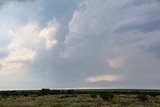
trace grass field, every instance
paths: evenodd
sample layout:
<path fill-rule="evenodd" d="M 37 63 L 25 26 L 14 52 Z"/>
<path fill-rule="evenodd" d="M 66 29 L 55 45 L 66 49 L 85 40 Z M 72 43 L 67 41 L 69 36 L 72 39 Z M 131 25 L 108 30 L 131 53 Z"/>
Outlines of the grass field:
<path fill-rule="evenodd" d="M 0 107 L 122 107 L 120 106 L 127 107 L 160 107 L 160 97 L 159 92 L 156 92 L 156 95 L 154 91 L 150 92 L 146 91 L 137 91 L 133 93 L 130 91 L 103 91 L 103 92 L 98 90 L 98 91 L 89 90 L 85 91 L 84 90 L 79 92 L 79 91 L 76 92 L 72 90 L 67 91 L 62 93 L 57 94 L 49 93 L 48 95 L 49 90 L 44 90 L 43 94 L 39 94 L 37 95 L 33 92 L 38 92 L 40 91 L 28 91 L 33 93 L 25 96 L 23 95 L 25 91 L 9 91 L 10 94 L 4 95 L 1 91 L 0 98 Z M 22 93 L 20 94 L 13 94 L 13 92 Z"/>

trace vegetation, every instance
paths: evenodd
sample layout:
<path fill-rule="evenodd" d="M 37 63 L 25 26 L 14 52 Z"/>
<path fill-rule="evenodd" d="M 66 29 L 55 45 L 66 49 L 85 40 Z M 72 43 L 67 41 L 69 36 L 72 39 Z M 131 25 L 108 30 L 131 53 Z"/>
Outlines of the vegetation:
<path fill-rule="evenodd" d="M 145 93 L 141 93 L 137 95 L 137 97 L 140 101 L 144 102 L 148 100 L 148 97 Z"/>
<path fill-rule="evenodd" d="M 158 90 L 58 90 L 42 89 L 42 90 L 14 91 L 0 91 L 0 107 L 102 107 L 109 106 L 107 107 L 114 106 L 118 107 L 125 106 L 129 106 L 133 107 L 137 106 L 146 107 L 146 106 L 159 107 L 160 105 L 160 91 Z"/>
<path fill-rule="evenodd" d="M 99 96 L 104 100 L 107 101 L 112 101 L 114 97 L 114 94 L 109 92 L 107 93 L 103 93 Z"/>
<path fill-rule="evenodd" d="M 89 95 L 92 97 L 90 98 L 94 98 L 93 99 L 98 97 L 96 96 L 98 95 L 94 94 Z"/>

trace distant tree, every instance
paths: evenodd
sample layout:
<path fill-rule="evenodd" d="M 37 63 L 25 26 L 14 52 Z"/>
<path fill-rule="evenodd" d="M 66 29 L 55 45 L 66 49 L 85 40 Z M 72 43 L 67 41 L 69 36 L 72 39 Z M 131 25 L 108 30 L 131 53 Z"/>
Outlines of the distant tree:
<path fill-rule="evenodd" d="M 49 89 L 44 88 L 40 90 L 40 94 L 43 95 L 47 95 L 51 94 L 51 90 Z"/>
<path fill-rule="evenodd" d="M 76 92 L 73 90 L 67 90 L 67 94 L 74 94 Z"/>

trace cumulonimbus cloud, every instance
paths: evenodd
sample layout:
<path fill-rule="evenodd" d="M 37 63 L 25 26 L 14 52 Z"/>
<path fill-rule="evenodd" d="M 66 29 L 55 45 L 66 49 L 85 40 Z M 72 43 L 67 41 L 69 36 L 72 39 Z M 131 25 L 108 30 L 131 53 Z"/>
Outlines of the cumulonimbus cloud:
<path fill-rule="evenodd" d="M 62 88 L 85 87 L 109 87 L 111 86 L 121 88 L 150 88 L 157 87 L 159 82 L 159 66 L 160 62 L 159 51 L 160 31 L 160 16 L 159 12 L 160 8 L 159 0 L 125 0 L 121 1 L 101 0 L 76 1 L 78 5 L 74 5 L 74 0 L 66 1 L 36 0 L 36 2 L 28 2 L 18 5 L 12 2 L 8 3 L 1 8 L 0 15 L 0 39 L 4 39 L 0 43 L 0 54 L 1 70 L 5 68 L 7 75 L 12 74 L 9 69 L 15 70 L 14 74 L 19 74 L 19 68 L 24 68 L 20 71 L 28 71 L 28 76 L 23 75 L 24 79 L 23 82 L 33 80 L 37 82 L 30 81 L 31 87 L 39 87 L 46 86 Z M 12 78 L 9 75 L 8 78 Z M 18 77 L 16 83 L 18 83 Z M 5 79 L 0 78 L 4 81 Z"/>

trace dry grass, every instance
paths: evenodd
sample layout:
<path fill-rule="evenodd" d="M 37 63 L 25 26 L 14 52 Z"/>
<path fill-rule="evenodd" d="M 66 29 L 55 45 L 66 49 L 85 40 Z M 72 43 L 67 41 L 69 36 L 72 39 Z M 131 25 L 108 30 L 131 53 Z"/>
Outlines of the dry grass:
<path fill-rule="evenodd" d="M 38 96 L 31 96 L 25 97 L 21 96 L 13 97 L 0 98 L 0 107 L 107 107 L 122 107 L 120 106 L 126 107 L 130 106 L 131 107 L 160 107 L 160 96 L 153 97 L 149 96 L 148 95 L 148 100 L 147 102 L 143 102 L 139 101 L 136 97 L 138 95 L 115 95 L 114 100 L 110 102 L 104 101 L 98 94 L 96 98 L 92 98 L 91 95 L 84 94 L 80 94 L 78 95 L 56 95 Z"/>

